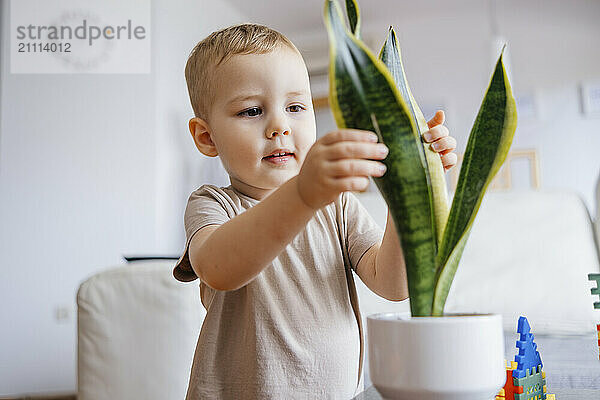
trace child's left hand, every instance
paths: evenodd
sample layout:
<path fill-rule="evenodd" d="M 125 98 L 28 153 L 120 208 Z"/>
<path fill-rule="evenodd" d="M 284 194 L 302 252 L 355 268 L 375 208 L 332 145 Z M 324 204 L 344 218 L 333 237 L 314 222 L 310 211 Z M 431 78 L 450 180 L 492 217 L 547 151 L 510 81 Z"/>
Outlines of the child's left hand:
<path fill-rule="evenodd" d="M 431 146 L 432 150 L 440 154 L 444 168 L 446 171 L 453 167 L 457 162 L 457 158 L 456 154 L 452 152 L 456 147 L 457 142 L 453 137 L 449 136 L 449 129 L 443 125 L 445 117 L 443 110 L 438 110 L 432 119 L 427 123 L 429 130 L 423 133 L 424 140 L 428 143 L 432 143 Z"/>

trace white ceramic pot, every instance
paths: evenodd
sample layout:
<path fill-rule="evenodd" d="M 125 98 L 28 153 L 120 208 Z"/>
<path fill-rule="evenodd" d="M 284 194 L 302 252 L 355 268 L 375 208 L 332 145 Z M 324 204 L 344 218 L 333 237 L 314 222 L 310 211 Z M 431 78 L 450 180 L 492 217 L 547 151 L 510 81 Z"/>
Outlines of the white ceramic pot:
<path fill-rule="evenodd" d="M 413 400 L 492 400 L 504 384 L 506 379 L 504 345 L 501 314 L 450 314 L 443 317 L 412 317 L 406 313 L 385 313 L 370 315 L 367 319 L 370 377 L 375 387 L 384 399 Z"/>

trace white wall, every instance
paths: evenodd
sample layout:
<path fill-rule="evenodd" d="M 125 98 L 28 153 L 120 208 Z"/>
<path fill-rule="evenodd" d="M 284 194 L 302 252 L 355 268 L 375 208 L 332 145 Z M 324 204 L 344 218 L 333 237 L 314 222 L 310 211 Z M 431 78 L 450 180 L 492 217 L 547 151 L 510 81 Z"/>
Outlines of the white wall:
<path fill-rule="evenodd" d="M 189 193 L 204 180 L 217 181 L 223 177 L 213 172 L 215 163 L 205 163 L 195 148 L 187 129 L 187 120 L 191 115 L 183 73 L 187 57 L 194 44 L 214 30 L 243 20 L 243 16 L 226 3 L 205 0 L 180 2 L 152 1 L 152 73 L 143 75 L 107 74 L 20 75 L 10 74 L 8 48 L 9 26 L 8 1 L 2 0 L 1 40 L 0 213 L 0 396 L 22 393 L 75 391 L 76 382 L 76 331 L 75 296 L 79 283 L 95 272 L 121 263 L 123 254 L 176 254 L 184 247 L 183 210 Z M 53 318 L 56 306 L 64 307 L 71 312 L 67 320 L 59 323 Z"/>
<path fill-rule="evenodd" d="M 157 110 L 155 117 L 156 147 L 156 175 L 157 181 L 156 204 L 156 226 L 161 228 L 156 230 L 156 251 L 165 254 L 174 254 L 178 257 L 185 241 L 185 234 L 183 226 L 183 215 L 189 194 L 203 183 L 212 183 L 220 185 L 229 185 L 227 175 L 217 158 L 209 158 L 199 153 L 188 130 L 188 120 L 194 115 L 190 104 L 184 74 L 185 65 L 188 56 L 195 44 L 211 32 L 232 24 L 246 22 L 242 15 L 225 1 L 177 1 L 155 0 L 152 18 L 158 25 L 153 37 L 154 53 L 154 79 Z"/>
<path fill-rule="evenodd" d="M 537 96 L 539 118 L 528 121 L 521 118 L 511 149 L 536 147 L 540 159 L 542 188 L 571 188 L 583 196 L 593 216 L 595 212 L 593 191 L 600 168 L 600 136 L 599 117 L 589 118 L 580 114 L 579 84 L 584 81 L 600 78 L 600 45 L 600 2 L 593 0 L 562 1 L 558 0 L 497 0 L 497 15 L 499 31 L 507 40 L 512 71 L 512 83 L 515 96 L 530 94 Z M 360 5 L 363 18 L 367 21 L 363 27 L 363 38 L 378 44 L 373 48 L 377 53 L 386 36 L 388 25 L 393 25 L 399 38 L 406 72 L 413 93 L 421 106 L 443 104 L 447 112 L 447 125 L 458 140 L 458 150 L 464 151 L 469 133 L 493 70 L 490 54 L 491 31 L 489 1 L 472 1 L 469 8 L 453 9 L 449 2 L 439 7 L 432 7 L 420 16 L 405 13 L 402 3 L 395 4 L 393 14 L 383 20 L 375 9 L 376 5 L 363 0 Z M 325 30 L 318 32 L 285 32 L 295 41 L 308 48 L 327 41 Z M 324 118 L 321 125 L 330 128 L 330 123 Z M 368 21 L 375 16 L 379 19 L 376 24 Z M 526 177 L 516 177 L 526 183 Z"/>

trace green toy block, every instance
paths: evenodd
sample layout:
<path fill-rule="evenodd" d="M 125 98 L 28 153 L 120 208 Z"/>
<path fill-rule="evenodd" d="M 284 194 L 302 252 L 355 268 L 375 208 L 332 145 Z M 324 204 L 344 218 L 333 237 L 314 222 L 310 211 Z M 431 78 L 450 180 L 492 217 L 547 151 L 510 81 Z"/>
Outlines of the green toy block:
<path fill-rule="evenodd" d="M 596 288 L 591 288 L 591 294 L 600 296 L 600 274 L 598 273 L 591 273 L 589 274 L 588 275 L 588 280 L 592 281 L 596 281 Z M 596 309 L 600 309 L 600 302 L 594 302 L 594 308 Z"/>
<path fill-rule="evenodd" d="M 539 366 L 526 370 L 526 376 L 521 378 L 513 377 L 514 386 L 521 386 L 523 389 L 523 393 L 514 393 L 514 400 L 546 399 L 546 393 L 543 391 L 546 385 L 546 381 L 541 366 Z"/>

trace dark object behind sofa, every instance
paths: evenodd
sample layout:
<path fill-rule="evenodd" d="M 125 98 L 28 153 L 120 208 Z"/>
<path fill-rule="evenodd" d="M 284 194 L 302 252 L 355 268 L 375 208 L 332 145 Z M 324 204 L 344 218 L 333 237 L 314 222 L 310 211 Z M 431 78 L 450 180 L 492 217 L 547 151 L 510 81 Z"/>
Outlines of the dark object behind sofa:
<path fill-rule="evenodd" d="M 165 260 L 163 259 L 170 260 L 177 260 L 180 258 L 176 256 L 128 256 L 122 255 L 125 260 L 125 261 L 130 262 L 148 260 L 160 260 L 158 259 Z"/>

